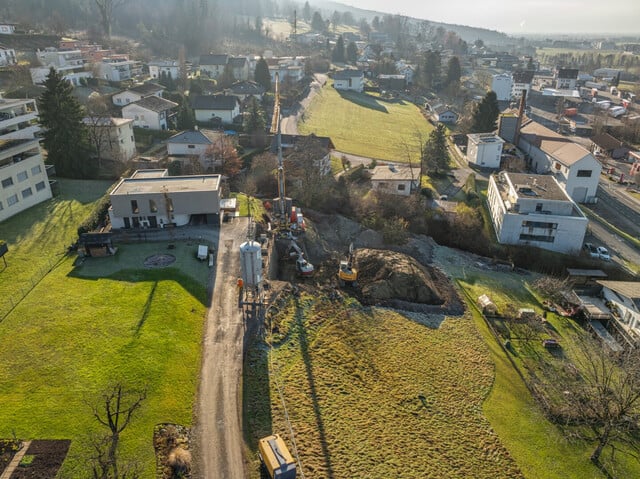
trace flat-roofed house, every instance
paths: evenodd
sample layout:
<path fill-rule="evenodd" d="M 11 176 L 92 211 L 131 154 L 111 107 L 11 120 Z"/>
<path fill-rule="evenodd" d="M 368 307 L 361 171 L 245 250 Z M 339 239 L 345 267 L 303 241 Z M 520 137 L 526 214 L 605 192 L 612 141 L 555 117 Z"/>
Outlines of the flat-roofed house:
<path fill-rule="evenodd" d="M 419 188 L 420 182 L 420 172 L 418 168 L 414 168 L 404 165 L 381 165 L 374 168 L 372 172 L 371 179 L 372 189 L 383 192 L 403 196 L 409 196 L 411 192 Z"/>
<path fill-rule="evenodd" d="M 586 231 L 588 220 L 577 205 L 569 196 L 554 176 L 501 172 L 491 176 L 488 189 L 488 204 L 492 222 L 498 241 L 502 244 L 529 245 L 561 253 L 576 254 L 580 251 Z"/>
<path fill-rule="evenodd" d="M 129 178 L 122 179 L 110 193 L 111 206 L 108 211 L 113 229 L 128 229 L 161 228 L 167 226 L 182 226 L 188 224 L 196 216 L 208 224 L 220 224 L 220 175 L 168 176 L 168 170 L 138 170 Z"/>
<path fill-rule="evenodd" d="M 477 133 L 473 134 L 468 134 L 467 155 L 468 162 L 482 168 L 500 168 L 502 151 L 504 140 L 497 135 L 492 133 Z"/>

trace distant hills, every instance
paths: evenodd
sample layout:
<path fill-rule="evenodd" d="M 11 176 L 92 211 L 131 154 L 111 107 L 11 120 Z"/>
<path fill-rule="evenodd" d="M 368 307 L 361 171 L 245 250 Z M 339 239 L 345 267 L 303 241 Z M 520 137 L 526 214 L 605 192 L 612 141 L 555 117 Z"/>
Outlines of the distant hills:
<path fill-rule="evenodd" d="M 447 30 L 455 32 L 461 38 L 468 43 L 472 43 L 479 39 L 488 44 L 495 45 L 499 45 L 507 43 L 513 43 L 514 38 L 504 33 L 493 30 L 468 26 L 443 23 L 407 16 L 416 25 L 421 22 L 426 22 L 435 29 L 441 27 Z M 319 2 L 309 2 L 311 6 L 330 12 L 336 10 L 340 12 L 350 12 L 356 19 L 365 18 L 370 21 L 376 16 L 381 17 L 390 13 L 380 12 L 358 8 L 329 0 L 323 0 Z"/>

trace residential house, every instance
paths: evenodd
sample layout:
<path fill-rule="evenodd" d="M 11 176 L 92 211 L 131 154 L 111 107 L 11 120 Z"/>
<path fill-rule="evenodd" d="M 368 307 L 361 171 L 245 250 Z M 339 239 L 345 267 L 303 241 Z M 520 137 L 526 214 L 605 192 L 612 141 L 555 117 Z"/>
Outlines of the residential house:
<path fill-rule="evenodd" d="M 595 201 L 602 166 L 588 150 L 567 138 L 534 121 L 529 121 L 520 128 L 517 145 L 528 157 L 531 170 L 537 173 L 552 173 L 557 179 L 572 199 L 579 203 L 590 203 Z"/>
<path fill-rule="evenodd" d="M 470 163 L 482 168 L 500 168 L 501 162 L 502 149 L 505 141 L 497 135 L 492 133 L 476 133 L 467 135 L 468 140 L 467 145 L 467 161 Z"/>
<path fill-rule="evenodd" d="M 174 114 L 178 104 L 165 99 L 152 95 L 126 105 L 122 108 L 122 117 L 134 120 L 133 126 L 155 130 L 166 130 L 172 127 L 171 120 Z"/>
<path fill-rule="evenodd" d="M 377 166 L 372 170 L 371 179 L 372 189 L 378 191 L 403 196 L 409 196 L 412 192 L 420 187 L 420 172 L 419 168 L 414 168 L 404 165 L 385 165 Z"/>
<path fill-rule="evenodd" d="M 488 205 L 494 229 L 498 242 L 502 244 L 529 245 L 561 253 L 576 254 L 580 251 L 587 227 L 588 220 L 556 179 L 550 175 L 537 175 L 501 172 L 491 176 L 488 189 Z"/>
<path fill-rule="evenodd" d="M 89 138 L 92 145 L 96 150 L 100 149 L 100 158 L 124 163 L 133 158 L 136 154 L 136 150 L 132 119 L 105 117 L 84 117 L 83 122 L 89 130 Z"/>
<path fill-rule="evenodd" d="M 0 34 L 9 35 L 15 33 L 15 29 L 17 25 L 18 24 L 5 22 L 0 22 Z"/>
<path fill-rule="evenodd" d="M 305 150 L 314 151 L 318 157 L 313 159 L 313 164 L 321 175 L 327 175 L 331 173 L 330 153 L 335 147 L 330 137 L 321 137 L 314 134 L 308 135 L 301 135 L 281 134 L 281 148 L 286 159 L 295 162 L 298 156 L 296 152 Z M 277 136 L 274 136 L 270 148 L 273 154 L 277 153 Z"/>
<path fill-rule="evenodd" d="M 199 66 L 200 70 L 200 73 L 208 76 L 211 78 L 216 78 L 220 76 L 223 72 L 229 60 L 229 54 L 206 54 L 200 56 Z"/>
<path fill-rule="evenodd" d="M 405 76 L 405 81 L 408 86 L 412 86 L 415 74 L 415 67 L 411 65 L 405 63 L 401 61 L 396 63 L 396 68 L 399 74 Z"/>
<path fill-rule="evenodd" d="M 277 73 L 281 82 L 289 81 L 290 82 L 295 83 L 303 79 L 305 74 L 305 57 L 279 57 L 267 56 L 265 51 L 265 59 L 268 65 L 271 81 L 273 84 L 275 81 L 276 73 Z"/>
<path fill-rule="evenodd" d="M 196 121 L 203 122 L 219 121 L 230 125 L 236 117 L 240 114 L 240 106 L 238 98 L 236 96 L 220 94 L 218 95 L 200 95 L 193 98 L 192 103 L 192 107 L 194 110 Z"/>
<path fill-rule="evenodd" d="M 245 81 L 249 80 L 250 74 L 250 65 L 249 61 L 247 57 L 229 57 L 229 63 L 232 69 L 234 79 L 238 81 Z"/>
<path fill-rule="evenodd" d="M 39 130 L 37 123 L 37 108 L 34 100 L 0 100 L 0 222 L 26 209 L 52 197 L 51 189 L 41 152 L 39 142 L 35 135 Z"/>
<path fill-rule="evenodd" d="M 220 175 L 168 176 L 168 170 L 138 170 L 129 178 L 122 179 L 110 193 L 111 206 L 108 211 L 113 229 L 129 229 L 162 228 L 168 226 L 185 226 L 195 217 L 208 224 L 220 224 Z"/>
<path fill-rule="evenodd" d="M 163 75 L 172 79 L 176 79 L 180 77 L 180 65 L 178 61 L 174 60 L 155 60 L 148 63 L 149 73 L 152 79 L 159 80 Z"/>
<path fill-rule="evenodd" d="M 334 88 L 337 90 L 347 90 L 359 92 L 362 92 L 364 88 L 364 73 L 359 70 L 343 70 L 335 73 L 333 77 L 334 81 Z"/>
<path fill-rule="evenodd" d="M 123 106 L 140 100 L 150 96 L 155 96 L 161 98 L 164 87 L 158 84 L 150 82 L 149 82 L 131 87 L 119 93 L 114 94 L 112 97 L 112 102 L 118 106 Z"/>
<path fill-rule="evenodd" d="M 640 282 L 600 280 L 596 282 L 602 286 L 602 295 L 605 301 L 609 303 L 616 313 L 614 317 L 617 322 L 636 342 L 640 341 Z"/>
<path fill-rule="evenodd" d="M 555 75 L 555 88 L 559 90 L 572 90 L 576 89 L 577 80 L 579 72 L 579 69 L 565 68 L 558 68 Z"/>
<path fill-rule="evenodd" d="M 32 99 L 4 99 L 0 98 L 0 141 L 11 139 L 33 139 L 40 131 L 40 126 L 38 122 L 38 113 L 36 100 Z"/>
<path fill-rule="evenodd" d="M 459 115 L 454 111 L 447 105 L 441 104 L 437 104 L 430 107 L 430 115 L 433 121 L 436 122 L 448 124 L 454 124 L 458 121 Z"/>
<path fill-rule="evenodd" d="M 606 156 L 616 160 L 623 159 L 627 157 L 631 149 L 621 141 L 620 141 L 608 133 L 601 133 L 591 138 L 592 145 L 591 150 L 594 154 Z"/>
<path fill-rule="evenodd" d="M 142 74 L 142 67 L 140 62 L 126 59 L 116 58 L 111 57 L 109 58 L 105 58 L 100 62 L 94 64 L 100 78 L 112 81 L 120 82 L 132 79 Z"/>
<path fill-rule="evenodd" d="M 33 84 L 36 85 L 44 83 L 49 73 L 51 68 L 53 68 L 74 86 L 80 85 L 82 79 L 93 78 L 93 73 L 85 69 L 85 62 L 79 50 L 67 51 L 59 51 L 54 48 L 48 48 L 44 50 L 38 50 L 36 54 L 38 60 L 42 66 L 40 67 L 30 68 L 30 72 Z"/>
<path fill-rule="evenodd" d="M 501 73 L 493 76 L 491 90 L 495 92 L 497 97 L 497 101 L 510 101 L 512 93 L 513 87 L 513 79 L 511 74 L 507 73 Z"/>
<path fill-rule="evenodd" d="M 212 171 L 214 166 L 213 159 L 207 159 L 206 155 L 208 148 L 216 142 L 221 142 L 225 135 L 224 132 L 205 129 L 198 129 L 190 131 L 184 131 L 173 136 L 166 140 L 168 157 L 179 158 L 196 157 L 205 171 Z"/>
<path fill-rule="evenodd" d="M 229 94 L 237 97 L 242 103 L 249 97 L 253 97 L 260 101 L 262 100 L 265 90 L 263 86 L 253 81 L 240 81 L 235 83 L 231 86 L 229 90 Z"/>
<path fill-rule="evenodd" d="M 0 67 L 11 66 L 17 64 L 15 50 L 4 46 L 0 44 Z"/>
<path fill-rule="evenodd" d="M 535 71 L 525 70 L 521 70 L 512 72 L 512 77 L 513 81 L 512 83 L 511 100 L 521 100 L 523 90 L 526 91 L 526 96 L 528 97 L 530 93 L 534 75 Z"/>

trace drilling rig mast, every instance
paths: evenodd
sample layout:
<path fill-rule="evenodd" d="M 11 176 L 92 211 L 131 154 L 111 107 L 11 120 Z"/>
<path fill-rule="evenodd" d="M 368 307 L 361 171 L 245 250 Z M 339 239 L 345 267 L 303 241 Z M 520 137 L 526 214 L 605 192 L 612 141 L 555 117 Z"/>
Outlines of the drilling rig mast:
<path fill-rule="evenodd" d="M 275 96 L 274 109 L 271 126 L 271 133 L 276 135 L 277 142 L 278 176 L 278 213 L 280 216 L 280 223 L 286 223 L 286 219 L 287 213 L 286 209 L 285 188 L 284 165 L 282 151 L 281 128 L 281 116 L 279 90 L 279 75 L 276 71 L 275 78 Z"/>

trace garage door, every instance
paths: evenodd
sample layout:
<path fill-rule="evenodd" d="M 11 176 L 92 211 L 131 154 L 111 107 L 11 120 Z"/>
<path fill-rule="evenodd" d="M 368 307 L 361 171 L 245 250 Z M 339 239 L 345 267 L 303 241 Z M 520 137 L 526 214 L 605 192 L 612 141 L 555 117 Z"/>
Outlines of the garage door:
<path fill-rule="evenodd" d="M 586 200 L 587 188 L 585 187 L 577 187 L 573 189 L 573 193 L 571 196 L 574 201 L 578 203 L 584 203 Z"/>

